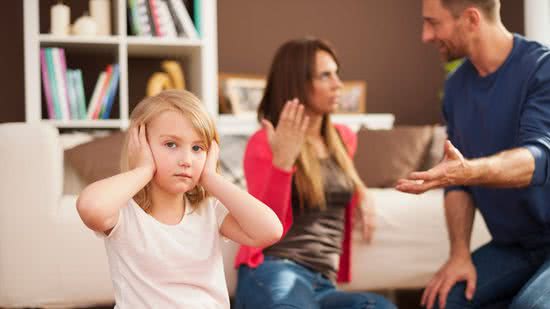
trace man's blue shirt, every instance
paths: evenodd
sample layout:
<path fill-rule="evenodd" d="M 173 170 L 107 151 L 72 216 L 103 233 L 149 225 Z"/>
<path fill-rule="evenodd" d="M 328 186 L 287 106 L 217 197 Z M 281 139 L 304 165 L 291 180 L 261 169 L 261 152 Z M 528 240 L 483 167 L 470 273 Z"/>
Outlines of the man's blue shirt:
<path fill-rule="evenodd" d="M 449 139 L 461 152 L 468 159 L 490 156 L 502 151 L 519 147 L 526 147 L 535 157 L 535 169 L 530 187 L 514 189 L 501 189 L 475 186 L 467 187 L 450 187 L 446 191 L 459 189 L 471 193 L 475 206 L 480 210 L 495 241 L 501 243 L 510 243 L 531 246 L 550 244 L 550 65 L 550 50 L 545 46 L 515 34 L 512 50 L 503 64 L 493 73 L 482 78 L 468 58 L 446 81 L 443 111 L 447 124 Z"/>

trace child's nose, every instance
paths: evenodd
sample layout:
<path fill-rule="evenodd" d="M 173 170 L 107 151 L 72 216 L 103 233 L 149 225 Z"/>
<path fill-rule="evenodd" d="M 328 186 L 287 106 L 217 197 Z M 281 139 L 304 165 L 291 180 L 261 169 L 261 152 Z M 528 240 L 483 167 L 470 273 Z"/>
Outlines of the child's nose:
<path fill-rule="evenodd" d="M 191 163 L 191 154 L 185 151 L 179 155 L 178 161 L 178 165 L 184 167 L 190 167 Z"/>

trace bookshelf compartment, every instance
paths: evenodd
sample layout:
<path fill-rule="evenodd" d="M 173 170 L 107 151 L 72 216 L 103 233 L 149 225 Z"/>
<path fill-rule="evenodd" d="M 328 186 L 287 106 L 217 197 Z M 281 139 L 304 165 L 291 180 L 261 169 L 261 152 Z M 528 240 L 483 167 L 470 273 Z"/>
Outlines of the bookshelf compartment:
<path fill-rule="evenodd" d="M 170 76 L 167 71 L 162 68 L 162 62 L 166 60 L 176 61 L 181 66 L 186 89 L 189 90 L 198 95 L 199 89 L 193 86 L 196 84 L 195 76 L 190 73 L 192 62 L 190 58 L 185 56 L 177 57 L 171 57 L 130 57 L 128 60 L 128 87 L 129 113 L 146 95 L 146 91 L 149 80 L 154 73 L 166 73 L 169 78 Z M 170 78 L 171 82 L 174 79 Z"/>
<path fill-rule="evenodd" d="M 51 15 L 50 11 L 52 6 L 60 2 L 59 0 L 39 0 L 39 34 L 50 34 L 51 20 Z M 70 8 L 70 25 L 73 25 L 76 20 L 87 12 L 90 13 L 89 6 L 89 0 L 71 0 L 62 2 Z M 118 15 L 119 17 L 119 9 L 118 0 L 110 0 L 110 13 L 111 31 L 110 35 L 119 35 L 125 32 L 120 29 Z M 66 38 L 77 37 L 79 36 L 70 35 Z"/>
<path fill-rule="evenodd" d="M 117 74 L 116 82 L 105 79 L 97 91 L 102 96 L 96 96 L 96 100 L 101 97 L 99 106 L 93 105 L 97 119 L 89 119 L 90 103 L 101 72 L 106 70 L 108 66 L 119 63 L 118 49 L 103 53 L 82 52 L 80 48 L 64 48 L 66 71 L 80 70 L 83 84 L 79 84 L 80 80 L 70 73 L 66 74 L 63 86 L 57 85 L 57 80 L 61 73 L 56 71 L 54 62 L 54 77 L 48 75 L 49 93 L 50 100 L 47 99 L 44 82 L 44 72 L 40 71 L 41 89 L 41 119 L 49 121 L 53 124 L 63 127 L 74 125 L 78 127 L 87 125 L 108 116 L 108 120 L 119 119 L 121 114 L 120 95 L 120 68 Z M 82 87 L 83 95 L 83 102 L 79 95 L 80 87 Z M 52 59 L 56 56 L 49 47 Z M 52 79 L 54 79 L 57 87 L 53 87 Z M 46 65 L 48 74 L 51 69 Z M 102 125 L 114 125 L 110 122 Z M 62 90 L 66 91 L 64 96 Z"/>

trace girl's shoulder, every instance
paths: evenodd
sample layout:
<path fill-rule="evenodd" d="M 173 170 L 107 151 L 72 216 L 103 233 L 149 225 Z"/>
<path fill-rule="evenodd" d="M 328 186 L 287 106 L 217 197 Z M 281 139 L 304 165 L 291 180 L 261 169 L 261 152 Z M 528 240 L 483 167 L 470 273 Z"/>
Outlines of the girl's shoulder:
<path fill-rule="evenodd" d="M 211 217 L 215 219 L 216 224 L 219 229 L 228 212 L 227 208 L 215 197 L 209 196 L 201 201 L 200 203 L 194 211 L 197 211 L 197 214 L 202 216 Z"/>

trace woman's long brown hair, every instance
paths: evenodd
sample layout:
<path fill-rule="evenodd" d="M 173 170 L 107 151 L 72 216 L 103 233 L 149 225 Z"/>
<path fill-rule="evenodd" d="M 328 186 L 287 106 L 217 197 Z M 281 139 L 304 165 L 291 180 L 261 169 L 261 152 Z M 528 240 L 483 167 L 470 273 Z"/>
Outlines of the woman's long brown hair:
<path fill-rule="evenodd" d="M 268 77 L 265 92 L 258 109 L 258 120 L 267 119 L 276 127 L 282 110 L 286 101 L 296 98 L 307 107 L 310 103 L 309 94 L 311 90 L 317 51 L 324 51 L 331 55 L 335 62 L 339 65 L 336 54 L 329 43 L 315 38 L 304 38 L 289 41 L 283 44 L 277 51 L 274 57 Z M 301 208 L 308 207 L 325 209 L 326 205 L 324 186 L 319 159 L 311 145 L 306 141 L 300 153 L 296 163 L 295 181 Z M 327 147 L 329 154 L 334 158 L 345 174 L 352 182 L 355 190 L 361 190 L 364 186 L 356 171 L 348 152 L 337 131 L 330 120 L 330 114 L 324 114 L 322 124 L 321 135 Z"/>

